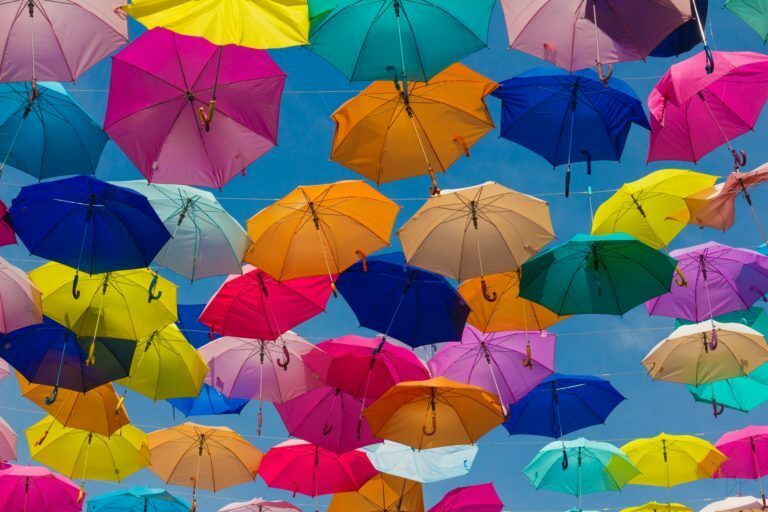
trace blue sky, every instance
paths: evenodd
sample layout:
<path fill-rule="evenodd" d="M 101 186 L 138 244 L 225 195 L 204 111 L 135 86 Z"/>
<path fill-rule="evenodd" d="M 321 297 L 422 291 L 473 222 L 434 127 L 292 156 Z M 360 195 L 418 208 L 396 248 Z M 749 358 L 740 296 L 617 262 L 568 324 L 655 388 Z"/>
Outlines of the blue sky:
<path fill-rule="evenodd" d="M 758 409 L 748 415 L 730 410 L 715 420 L 708 405 L 694 403 L 684 386 L 648 380 L 639 360 L 674 327 L 672 319 L 649 318 L 642 307 L 621 318 L 597 316 L 573 318 L 551 329 L 558 335 L 557 368 L 560 372 L 604 375 L 628 398 L 603 425 L 577 434 L 618 445 L 637 437 L 649 437 L 661 432 L 698 434 L 714 442 L 722 433 L 751 424 L 766 423 L 768 408 Z M 271 52 L 274 58 L 289 75 L 282 106 L 280 145 L 250 167 L 246 177 L 237 177 L 217 195 L 230 212 L 243 222 L 269 203 L 266 199 L 279 198 L 298 185 L 357 179 L 358 175 L 328 160 L 334 128 L 329 116 L 342 102 L 352 97 L 365 84 L 349 84 L 339 72 L 304 48 Z M 560 241 L 591 228 L 587 196 L 575 194 L 567 200 L 562 196 L 564 168 L 554 170 L 544 159 L 499 137 L 496 129 L 474 147 L 470 158 L 459 160 L 439 182 L 443 188 L 464 187 L 491 180 L 550 201 L 555 230 Z M 424 487 L 428 507 L 453 487 L 493 481 L 505 503 L 505 510 L 555 512 L 576 506 L 576 498 L 548 491 L 535 491 L 520 471 L 548 439 L 523 436 L 509 437 L 501 427 L 482 439 L 476 464 L 469 476 Z M 651 171 L 667 167 L 690 168 L 725 176 L 731 169 L 731 156 L 724 147 L 713 152 L 695 167 L 685 163 L 645 163 L 649 133 L 633 127 L 621 163 L 595 163 L 592 177 L 587 177 L 582 166 L 575 166 L 571 191 L 580 192 L 590 184 L 595 191 L 612 190 Z M 490 47 L 466 59 L 465 64 L 499 82 L 543 63 L 508 48 L 501 7 L 497 6 L 491 28 Z M 710 10 L 710 41 L 714 49 L 765 52 L 761 39 L 731 12 L 720 8 L 722 0 L 715 0 Z M 712 240 L 737 246 L 753 247 L 763 242 L 743 201 L 737 203 L 737 225 L 726 234 L 689 227 L 673 243 L 673 249 Z M 264 451 L 287 436 L 272 407 L 268 405 L 263 437 L 256 438 L 256 407 L 250 404 L 239 417 L 198 417 L 200 423 L 229 426 L 242 434 Z M 313 341 L 361 331 L 344 301 L 331 299 L 327 313 L 295 329 Z M 71 87 L 73 96 L 98 120 L 104 119 L 110 66 L 108 60 L 96 66 Z M 153 404 L 135 393 L 128 394 L 127 407 L 134 423 L 147 431 L 184 421 L 165 401 Z M 0 414 L 19 432 L 42 417 L 34 405 L 19 397 L 15 378 L 0 382 Z M 666 492 L 661 488 L 626 486 L 623 491 L 585 496 L 583 508 L 612 510 L 654 499 L 664 501 Z M 643 100 L 674 59 L 654 60 L 616 65 L 616 77 L 627 80 Z M 740 488 L 736 482 L 704 481 L 672 488 L 670 498 L 697 509 Z M 290 499 L 289 492 L 267 489 L 259 478 L 255 483 L 221 491 L 217 495 L 201 492 L 198 511 L 214 511 L 231 501 L 259 497 Z M 424 177 L 383 185 L 380 190 L 403 205 L 397 227 L 410 217 L 427 196 L 428 179 Z M 754 132 L 738 138 L 735 145 L 748 151 L 749 169 L 768 161 L 768 117 L 762 117 Z M 105 179 L 138 179 L 141 175 L 111 142 L 103 156 L 96 176 Z M 130 485 L 164 486 L 152 473 L 145 469 L 119 485 L 91 482 L 86 487 L 91 496 Z M 180 282 L 180 302 L 205 302 L 221 281 L 212 278 L 191 285 Z M 29 177 L 8 168 L 0 180 L 0 198 L 9 204 L 21 184 L 33 183 Z M 27 270 L 41 264 L 21 247 L 4 247 L 0 255 Z M 752 194 L 759 214 L 768 223 L 768 189 Z M 487 100 L 496 121 L 499 116 L 499 102 L 493 98 Z M 292 501 L 310 511 L 311 499 L 299 496 Z M 29 462 L 27 445 L 20 439 L 20 461 Z M 745 495 L 759 492 L 752 481 L 742 484 Z M 179 496 L 188 498 L 189 489 L 170 487 Z M 595 205 L 609 196 L 606 192 L 594 194 Z M 132 37 L 141 32 L 139 26 L 131 24 Z M 393 249 L 399 248 L 396 236 L 392 238 Z"/>

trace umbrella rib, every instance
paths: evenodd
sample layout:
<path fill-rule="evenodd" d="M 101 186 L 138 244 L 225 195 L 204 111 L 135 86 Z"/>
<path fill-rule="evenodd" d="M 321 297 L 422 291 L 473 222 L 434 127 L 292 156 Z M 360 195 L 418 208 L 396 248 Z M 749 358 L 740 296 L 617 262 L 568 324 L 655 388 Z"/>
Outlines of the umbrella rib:
<path fill-rule="evenodd" d="M 3 47 L 5 51 L 0 59 L 0 69 L 5 69 L 5 60 L 8 53 L 9 46 L 8 43 L 13 32 L 13 30 L 9 29 L 5 37 L 5 41 Z M 10 25 L 11 29 L 15 25 L 22 13 L 24 6 L 23 2 L 18 2 L 18 6 L 16 14 L 12 21 Z"/>
<path fill-rule="evenodd" d="M 76 78 L 68 61 L 55 28 L 52 23 L 45 8 L 43 6 L 43 2 L 35 2 L 34 5 L 38 7 L 42 13 L 43 17 L 49 26 L 52 34 L 57 46 L 58 46 L 59 52 L 65 65 L 66 65 L 67 71 L 72 80 L 70 80 L 75 82 Z M 84 11 L 88 12 L 85 8 Z M 13 32 L 10 29 L 9 32 Z M 34 69 L 33 72 L 34 75 Z"/>

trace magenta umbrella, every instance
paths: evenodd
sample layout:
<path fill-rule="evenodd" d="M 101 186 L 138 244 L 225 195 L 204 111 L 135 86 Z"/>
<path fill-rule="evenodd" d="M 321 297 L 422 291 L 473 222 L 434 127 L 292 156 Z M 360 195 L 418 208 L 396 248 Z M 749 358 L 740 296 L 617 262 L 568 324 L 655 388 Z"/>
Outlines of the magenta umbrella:
<path fill-rule="evenodd" d="M 280 105 L 285 75 L 265 51 L 232 45 L 219 47 L 202 38 L 179 35 L 162 28 L 155 28 L 141 36 L 113 58 L 109 98 L 104 126 L 106 131 L 150 182 L 180 184 L 220 188 L 276 144 Z"/>
<path fill-rule="evenodd" d="M 428 363 L 433 376 L 442 376 L 456 381 L 479 386 L 497 394 L 503 404 L 514 404 L 554 372 L 555 336 L 545 331 L 536 332 L 513 331 L 490 333 L 483 333 L 474 327 L 468 325 L 464 330 L 461 342 L 446 343 Z"/>
<path fill-rule="evenodd" d="M 78 512 L 82 510 L 82 501 L 84 494 L 77 485 L 59 474 L 53 473 L 43 467 L 12 465 L 8 465 L 0 469 L 0 510 L 13 512 L 17 511 L 36 512 Z"/>
<path fill-rule="evenodd" d="M 718 439 L 714 446 L 729 458 L 719 468 L 713 477 L 718 478 L 751 479 L 758 481 L 764 508 L 766 504 L 766 496 L 760 479 L 768 474 L 768 426 L 749 426 L 742 429 L 728 432 Z"/>
<path fill-rule="evenodd" d="M 12 245 L 17 243 L 15 232 L 11 224 L 10 217 L 8 213 L 8 209 L 6 204 L 0 201 L 0 246 Z"/>
<path fill-rule="evenodd" d="M 735 248 L 713 242 L 707 243 L 673 251 L 669 255 L 678 260 L 678 268 L 681 272 L 673 277 L 675 281 L 670 292 L 650 300 L 645 304 L 648 314 L 686 319 L 696 323 L 735 311 L 749 309 L 759 298 L 768 296 L 768 257 L 757 252 L 745 249 Z"/>
<path fill-rule="evenodd" d="M 492 483 L 481 484 L 465 487 L 460 487 L 446 493 L 442 500 L 432 507 L 428 512 L 501 512 L 503 508 L 503 503 L 499 497 Z"/>

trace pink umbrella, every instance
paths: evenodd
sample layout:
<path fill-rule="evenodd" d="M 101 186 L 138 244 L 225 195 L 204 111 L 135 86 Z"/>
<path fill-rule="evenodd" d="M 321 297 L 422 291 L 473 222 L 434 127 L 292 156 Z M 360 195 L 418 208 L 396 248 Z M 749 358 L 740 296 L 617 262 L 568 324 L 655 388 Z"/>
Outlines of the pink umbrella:
<path fill-rule="evenodd" d="M 442 500 L 432 507 L 428 512 L 501 512 L 503 508 L 503 503 L 496 492 L 492 483 L 487 483 L 471 486 L 457 488 L 445 494 Z"/>
<path fill-rule="evenodd" d="M 0 463 L 17 459 L 17 435 L 7 422 L 4 419 L 0 418 Z"/>
<path fill-rule="evenodd" d="M 433 376 L 442 376 L 456 381 L 479 386 L 499 395 L 503 404 L 514 404 L 534 388 L 554 371 L 555 336 L 545 331 L 539 332 L 510 331 L 484 334 L 473 326 L 466 326 L 461 341 L 445 344 L 428 363 Z"/>
<path fill-rule="evenodd" d="M 381 439 L 375 438 L 368 423 L 361 416 L 361 411 L 364 407 L 362 401 L 336 388 L 327 385 L 307 392 L 282 404 L 275 404 L 278 413 L 282 419 L 290 435 L 297 437 L 338 454 L 373 444 L 380 443 Z"/>
<path fill-rule="evenodd" d="M 128 156 L 150 182 L 194 185 L 220 188 L 276 144 L 280 100 L 286 76 L 265 51 L 232 45 L 220 47 L 198 37 L 183 36 L 161 28 L 155 28 L 141 36 L 113 58 L 109 98 L 104 126 L 106 131 Z"/>
<path fill-rule="evenodd" d="M 210 342 L 198 350 L 210 369 L 205 381 L 229 398 L 259 399 L 258 430 L 260 435 L 262 423 L 262 401 L 282 403 L 318 387 L 323 385 L 319 374 L 305 365 L 304 358 L 311 354 L 316 354 L 315 363 L 321 368 L 324 357 L 322 351 L 291 331 L 281 335 L 280 340 L 274 341 L 229 337 L 223 337 Z"/>
<path fill-rule="evenodd" d="M 8 215 L 8 209 L 5 203 L 0 200 L 0 246 L 12 245 L 17 243 L 16 235 L 10 223 L 10 218 Z"/>
<path fill-rule="evenodd" d="M 299 508 L 285 501 L 269 501 L 259 498 L 255 498 L 247 502 L 237 502 L 227 505 L 217 511 L 219 512 L 302 512 Z"/>
<path fill-rule="evenodd" d="M 9 376 L 11 373 L 11 368 L 9 364 L 4 360 L 0 358 L 0 380 L 2 380 Z"/>
<path fill-rule="evenodd" d="M 9 263 L 4 259 L 0 257 L 0 333 L 6 333 L 43 322 L 42 316 L 41 293 L 28 277 L 26 273 Z"/>
<path fill-rule="evenodd" d="M 331 286 L 326 276 L 293 279 L 279 282 L 264 272 L 247 264 L 243 269 L 243 276 L 231 275 L 213 296 L 203 311 L 199 320 L 216 332 L 224 335 L 271 340 L 278 338 L 280 334 L 323 312 L 331 293 Z"/>
<path fill-rule="evenodd" d="M 53 473 L 43 467 L 9 465 L 0 469 L 0 510 L 11 512 L 78 512 L 82 510 L 84 494 L 77 485 L 59 474 Z"/>
<path fill-rule="evenodd" d="M 718 439 L 714 446 L 729 458 L 719 468 L 713 477 L 718 478 L 751 479 L 757 480 L 759 484 L 763 505 L 766 506 L 766 496 L 760 481 L 762 477 L 768 475 L 768 426 L 749 426 L 742 429 L 728 432 Z"/>
<path fill-rule="evenodd" d="M 753 129 L 762 108 L 768 97 L 768 56 L 751 52 L 713 52 L 717 64 L 713 73 L 707 74 L 703 67 L 707 55 L 702 52 L 686 60 L 672 65 L 651 92 L 648 101 L 650 113 L 651 139 L 647 161 L 676 160 L 696 162 L 715 148 L 727 144 L 733 155 L 736 167 L 744 167 L 747 156 L 738 154 L 731 144 L 732 139 Z"/>
<path fill-rule="evenodd" d="M 128 41 L 128 31 L 126 17 L 117 8 L 126 4 L 126 0 L 69 0 L 65 1 L 49 0 L 9 0 L 0 3 L 0 31 L 3 35 L 0 45 L 0 54 L 4 56 L 0 63 L 0 82 L 45 81 L 73 81 L 97 62 L 116 50 Z"/>

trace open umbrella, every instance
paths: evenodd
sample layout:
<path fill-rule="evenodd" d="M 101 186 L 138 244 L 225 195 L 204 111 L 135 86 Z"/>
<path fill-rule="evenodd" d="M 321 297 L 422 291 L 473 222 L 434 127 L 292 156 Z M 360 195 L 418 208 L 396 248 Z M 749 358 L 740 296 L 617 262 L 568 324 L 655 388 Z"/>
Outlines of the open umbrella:
<path fill-rule="evenodd" d="M 765 19 L 768 14 L 768 4 L 763 0 L 725 0 L 724 7 L 734 13 L 759 35 L 765 44 L 768 40 L 768 24 Z"/>
<path fill-rule="evenodd" d="M 692 12 L 693 18 L 681 25 L 672 32 L 660 43 L 655 47 L 649 56 L 662 58 L 671 57 L 676 57 L 689 51 L 701 43 L 707 46 L 706 34 L 704 30 L 706 24 L 709 4 L 708 0 L 695 0 Z"/>
<path fill-rule="evenodd" d="M 412 447 L 389 441 L 385 441 L 380 444 L 363 448 L 371 462 L 378 471 L 423 483 L 432 483 L 463 476 L 469 473 L 478 451 L 477 445 L 459 445 L 420 450 Z"/>
<path fill-rule="evenodd" d="M 0 380 L 2 380 L 6 378 L 11 375 L 12 371 L 11 372 L 11 367 L 8 362 L 2 359 L 0 359 Z"/>
<path fill-rule="evenodd" d="M 4 246 L 8 245 L 17 244 L 16 236 L 12 226 L 10 217 L 8 214 L 8 208 L 4 202 L 0 201 L 0 246 Z"/>
<path fill-rule="evenodd" d="M 15 432 L 3 418 L 0 418 L 0 463 L 1 461 L 0 467 L 8 461 L 17 460 L 17 436 Z"/>
<path fill-rule="evenodd" d="M 249 403 L 249 399 L 234 398 L 230 398 L 225 395 L 214 387 L 207 384 L 203 384 L 200 393 L 197 397 L 185 398 L 172 398 L 167 400 L 174 408 L 182 413 L 186 416 L 211 415 L 239 414 L 245 406 Z"/>
<path fill-rule="evenodd" d="M 663 503 L 652 501 L 643 505 L 624 508 L 619 512 L 695 512 L 691 508 L 679 503 Z"/>
<path fill-rule="evenodd" d="M 118 511 L 131 512 L 186 512 L 190 511 L 190 505 L 184 501 L 174 496 L 164 489 L 157 489 L 142 487 L 134 487 L 129 489 L 114 491 L 89 499 L 87 512 L 114 512 Z"/>
<path fill-rule="evenodd" d="M 15 465 L 7 465 L 0 468 L 0 508 L 5 511 L 13 512 L 18 511 L 32 511 L 81 512 L 84 493 L 80 493 L 76 484 L 65 478 L 42 467 Z"/>
<path fill-rule="evenodd" d="M 205 304 L 177 304 L 177 313 L 178 319 L 177 324 L 179 328 L 184 334 L 187 339 L 195 348 L 199 348 L 204 345 L 213 340 L 214 334 L 209 326 L 203 324 L 198 320 L 205 307 Z"/>
<path fill-rule="evenodd" d="M 41 294 L 37 287 L 33 284 L 25 272 L 9 263 L 4 259 L 0 257 L 0 333 L 7 333 L 33 325 L 42 323 L 42 305 Z"/>
<path fill-rule="evenodd" d="M 492 483 L 491 483 L 456 488 L 446 493 L 442 499 L 434 506 L 429 509 L 429 512 L 502 512 L 504 505 L 497 493 Z"/>
<path fill-rule="evenodd" d="M 731 497 L 711 503 L 701 509 L 700 512 L 760 512 L 765 510 L 765 504 L 761 500 L 751 496 L 741 496 Z"/>
<path fill-rule="evenodd" d="M 715 445 L 728 459 L 719 467 L 715 477 L 720 478 L 749 479 L 758 481 L 762 504 L 761 509 L 766 507 L 766 498 L 761 479 L 768 474 L 768 468 L 766 462 L 768 455 L 768 427 L 754 426 L 749 426 L 742 429 L 728 432 L 719 438 Z"/>
<path fill-rule="evenodd" d="M 301 512 L 300 509 L 285 501 L 270 501 L 259 498 L 255 498 L 247 502 L 235 502 L 225 506 L 218 510 L 218 512 Z"/>
<path fill-rule="evenodd" d="M 353 510 L 357 512 L 388 512 L 394 510 L 401 512 L 424 512 L 424 504 L 422 487 L 420 483 L 404 479 L 396 476 L 380 473 L 368 481 L 357 491 L 334 494 L 328 507 L 328 512 L 348 512 Z"/>
<path fill-rule="evenodd" d="M 768 365 L 762 365 L 747 376 L 713 382 L 697 386 L 687 385 L 688 389 L 695 401 L 713 405 L 713 413 L 716 417 L 723 413 L 725 408 L 748 412 L 768 401 Z"/>

